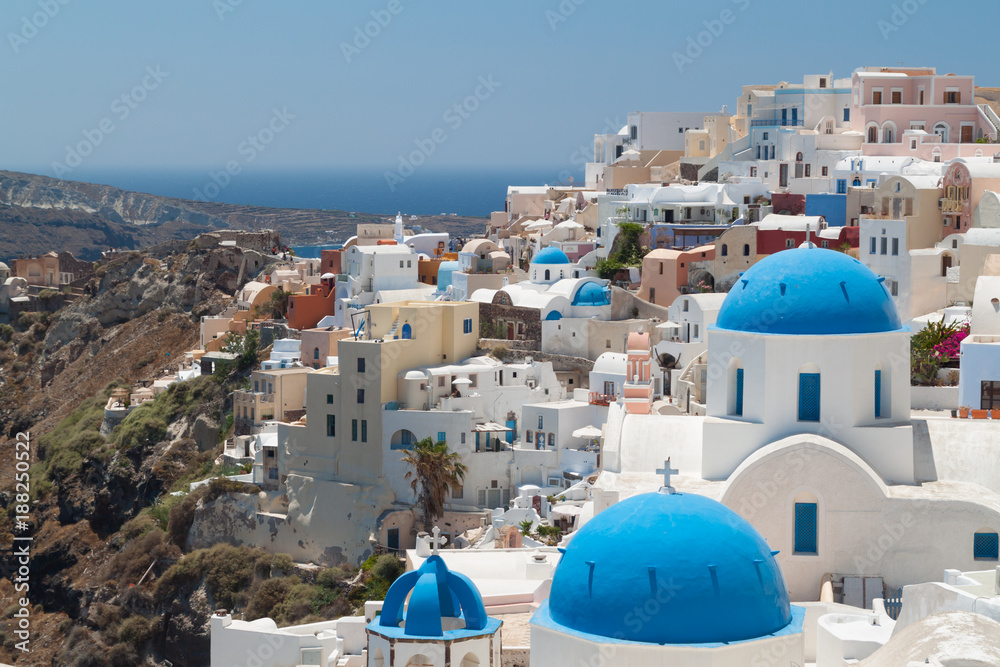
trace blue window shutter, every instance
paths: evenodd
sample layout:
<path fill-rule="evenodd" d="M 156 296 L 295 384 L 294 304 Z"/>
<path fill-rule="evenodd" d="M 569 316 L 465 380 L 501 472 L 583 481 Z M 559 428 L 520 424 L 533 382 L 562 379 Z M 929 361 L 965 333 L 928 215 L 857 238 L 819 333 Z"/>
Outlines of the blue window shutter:
<path fill-rule="evenodd" d="M 437 443 L 441 443 L 445 442 L 446 438 L 445 436 L 446 436 L 445 432 L 438 432 L 437 435 Z"/>
<path fill-rule="evenodd" d="M 740 368 L 736 372 L 736 401 L 734 413 L 737 416 L 743 416 L 744 382 L 744 369 Z"/>
<path fill-rule="evenodd" d="M 881 383 L 882 379 L 881 374 L 881 370 L 875 370 L 875 377 L 874 389 L 875 399 L 875 418 L 881 418 Z"/>
<path fill-rule="evenodd" d="M 820 421 L 820 373 L 799 373 L 799 404 L 798 417 L 799 421 Z"/>
<path fill-rule="evenodd" d="M 997 533 L 974 533 L 974 558 L 985 560 L 997 560 L 1000 555 L 1000 544 Z"/>
<path fill-rule="evenodd" d="M 795 503 L 795 520 L 794 553 L 817 554 L 817 503 Z"/>

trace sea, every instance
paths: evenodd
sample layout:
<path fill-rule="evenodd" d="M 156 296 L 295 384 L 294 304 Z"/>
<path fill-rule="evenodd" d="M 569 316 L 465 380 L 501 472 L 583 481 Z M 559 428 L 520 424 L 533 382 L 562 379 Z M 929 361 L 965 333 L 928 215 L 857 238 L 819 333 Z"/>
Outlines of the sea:
<path fill-rule="evenodd" d="M 453 214 L 465 216 L 488 216 L 493 211 L 503 209 L 508 185 L 544 185 L 569 184 L 566 167 L 543 167 L 419 168 L 405 180 L 388 182 L 385 169 L 353 168 L 244 170 L 233 177 L 219 169 L 87 169 L 85 165 L 61 178 L 113 186 L 128 190 L 172 197 L 271 207 L 320 209 L 391 215 L 401 212 L 406 216 Z M 572 173 L 575 182 L 583 182 L 583 173 Z M 55 176 L 41 170 L 44 175 Z"/>

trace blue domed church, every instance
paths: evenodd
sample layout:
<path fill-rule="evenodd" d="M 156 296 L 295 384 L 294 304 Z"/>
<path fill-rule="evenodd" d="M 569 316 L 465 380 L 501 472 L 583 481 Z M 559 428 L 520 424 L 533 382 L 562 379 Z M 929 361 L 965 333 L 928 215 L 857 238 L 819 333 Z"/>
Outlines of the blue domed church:
<path fill-rule="evenodd" d="M 589 665 L 598 654 L 607 665 L 753 665 L 803 665 L 803 609 L 791 606 L 785 583 L 772 550 L 751 524 L 723 505 L 702 495 L 673 493 L 670 487 L 624 500 L 599 513 L 572 538 L 554 574 L 550 596 L 531 620 L 531 662 L 540 665 Z"/>
<path fill-rule="evenodd" d="M 907 483 L 914 482 L 912 430 L 910 426 L 910 394 L 909 329 L 902 326 L 891 296 L 880 278 L 852 256 L 831 250 L 805 246 L 768 256 L 741 275 L 723 302 L 715 325 L 709 328 L 707 363 L 708 384 L 703 449 L 702 478 L 725 480 L 756 450 L 792 435 L 815 434 L 842 444 L 858 454 L 888 482 Z"/>

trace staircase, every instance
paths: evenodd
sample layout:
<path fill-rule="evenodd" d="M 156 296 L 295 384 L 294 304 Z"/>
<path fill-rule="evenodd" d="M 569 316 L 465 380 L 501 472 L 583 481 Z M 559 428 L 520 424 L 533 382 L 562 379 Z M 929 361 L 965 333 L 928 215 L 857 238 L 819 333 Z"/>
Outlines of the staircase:
<path fill-rule="evenodd" d="M 395 335 L 397 331 L 399 324 L 399 317 L 397 316 L 392 325 L 389 331 L 385 337 L 386 340 L 390 340 L 395 339 Z"/>
<path fill-rule="evenodd" d="M 994 128 L 997 137 L 1000 137 L 1000 117 L 994 111 L 990 105 L 986 104 L 980 104 L 979 107 Z"/>

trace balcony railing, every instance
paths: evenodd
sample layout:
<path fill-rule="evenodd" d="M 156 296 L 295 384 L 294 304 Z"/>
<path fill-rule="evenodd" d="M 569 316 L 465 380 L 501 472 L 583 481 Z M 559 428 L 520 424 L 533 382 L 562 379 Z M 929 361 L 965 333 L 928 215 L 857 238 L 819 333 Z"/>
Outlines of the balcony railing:
<path fill-rule="evenodd" d="M 751 120 L 751 127 L 770 127 L 777 126 L 781 127 L 792 126 L 801 126 L 804 124 L 803 119 L 771 118 L 760 118 Z"/>
<path fill-rule="evenodd" d="M 605 394 L 598 392 L 589 392 L 589 404 L 594 405 L 608 406 L 611 403 L 615 401 L 617 397 L 613 394 Z"/>

